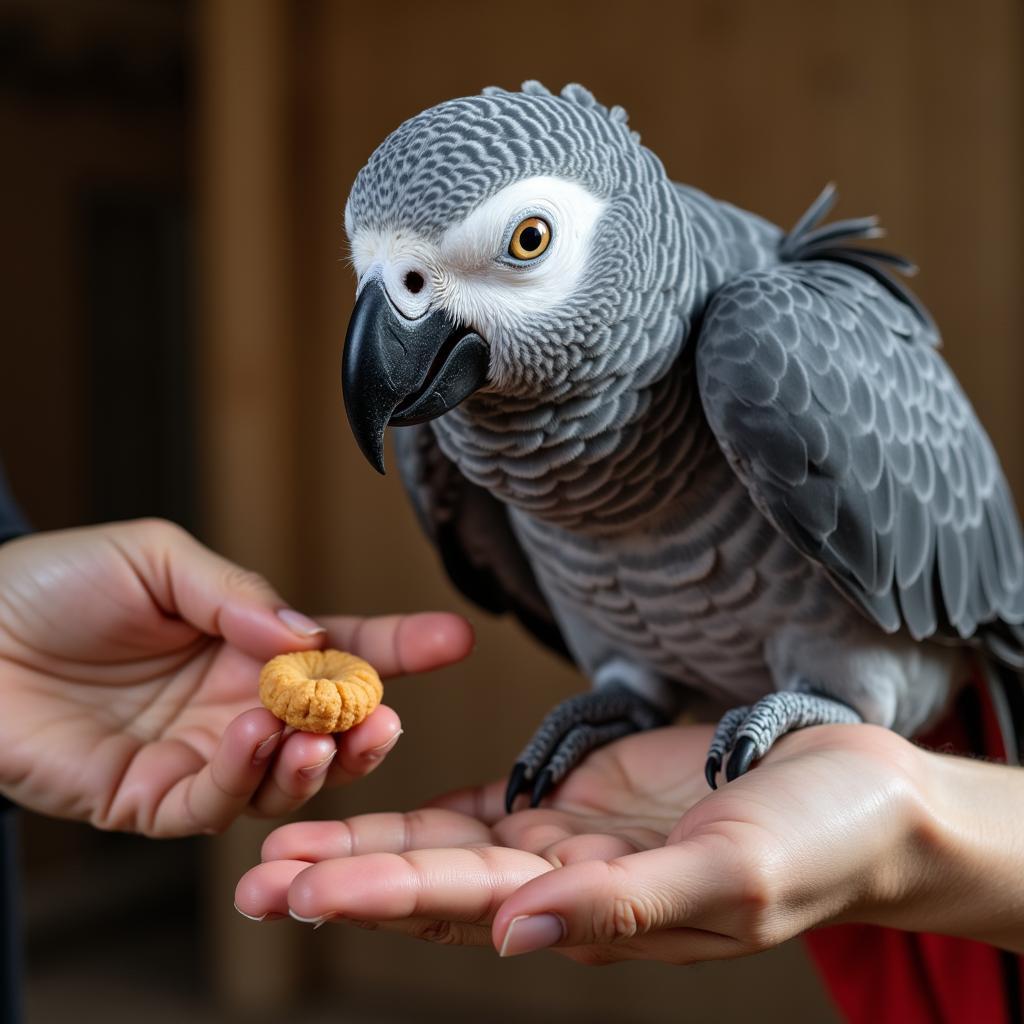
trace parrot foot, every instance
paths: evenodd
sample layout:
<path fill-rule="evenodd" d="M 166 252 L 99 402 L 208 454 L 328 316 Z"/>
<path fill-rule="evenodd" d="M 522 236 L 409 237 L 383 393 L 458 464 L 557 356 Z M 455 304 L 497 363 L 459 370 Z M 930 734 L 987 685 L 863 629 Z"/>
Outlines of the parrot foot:
<path fill-rule="evenodd" d="M 833 698 L 815 692 L 786 690 L 769 694 L 752 705 L 731 709 L 721 719 L 712 738 L 705 767 L 705 776 L 711 788 L 716 789 L 716 779 L 726 752 L 733 751 L 726 766 L 726 780 L 731 781 L 745 773 L 754 761 L 764 756 L 780 737 L 793 730 L 816 725 L 863 722 L 861 716 L 851 707 Z"/>
<path fill-rule="evenodd" d="M 630 733 L 655 728 L 668 723 L 670 717 L 626 686 L 611 684 L 563 701 L 550 712 L 520 755 L 510 775 L 505 802 L 507 812 L 511 813 L 514 802 L 521 793 L 530 791 L 530 806 L 534 807 L 591 751 Z"/>

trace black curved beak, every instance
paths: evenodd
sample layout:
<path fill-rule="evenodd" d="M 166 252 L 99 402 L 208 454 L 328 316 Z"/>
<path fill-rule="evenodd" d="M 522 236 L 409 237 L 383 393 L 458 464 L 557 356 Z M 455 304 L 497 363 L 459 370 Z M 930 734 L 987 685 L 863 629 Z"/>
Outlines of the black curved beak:
<path fill-rule="evenodd" d="M 347 415 L 357 443 L 369 462 L 383 475 L 383 437 L 386 426 L 410 425 L 434 419 L 449 411 L 486 383 L 489 358 L 487 342 L 472 330 L 455 325 L 439 310 L 413 321 L 405 318 L 394 308 L 379 277 L 366 282 L 355 305 L 348 327 L 343 357 L 342 382 Z"/>

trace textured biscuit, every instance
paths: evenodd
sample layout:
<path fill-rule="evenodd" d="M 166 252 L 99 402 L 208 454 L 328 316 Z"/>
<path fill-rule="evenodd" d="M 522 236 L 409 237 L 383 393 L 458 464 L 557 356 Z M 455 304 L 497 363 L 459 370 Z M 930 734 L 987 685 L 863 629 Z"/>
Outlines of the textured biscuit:
<path fill-rule="evenodd" d="M 382 698 L 383 686 L 375 669 L 366 661 L 346 652 L 328 649 L 282 654 L 269 661 L 261 670 L 259 692 L 261 702 L 278 718 L 298 730 L 323 734 L 347 731 L 364 720 L 379 704 Z"/>

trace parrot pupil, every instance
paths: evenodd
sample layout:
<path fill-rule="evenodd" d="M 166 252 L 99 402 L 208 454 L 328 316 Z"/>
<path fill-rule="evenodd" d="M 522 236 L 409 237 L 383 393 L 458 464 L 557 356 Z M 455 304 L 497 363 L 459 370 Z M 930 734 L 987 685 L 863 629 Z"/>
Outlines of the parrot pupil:
<path fill-rule="evenodd" d="M 519 241 L 521 248 L 527 252 L 531 252 L 539 248 L 543 240 L 541 231 L 536 226 L 529 226 L 522 231 Z"/>

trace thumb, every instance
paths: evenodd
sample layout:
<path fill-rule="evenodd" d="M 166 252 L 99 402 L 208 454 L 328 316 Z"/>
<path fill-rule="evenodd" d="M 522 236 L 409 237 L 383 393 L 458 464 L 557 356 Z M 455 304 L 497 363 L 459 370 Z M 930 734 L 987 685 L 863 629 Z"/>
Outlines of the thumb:
<path fill-rule="evenodd" d="M 323 645 L 327 632 L 322 625 L 290 607 L 260 574 L 243 568 L 210 550 L 181 528 L 163 521 L 144 521 L 133 525 L 135 530 L 133 563 L 156 601 L 165 612 L 176 615 L 207 635 L 219 636 L 253 657 L 265 659 L 283 651 L 316 648 Z"/>
<path fill-rule="evenodd" d="M 640 852 L 608 861 L 586 861 L 550 871 L 526 883 L 504 902 L 493 921 L 492 940 L 503 957 L 550 947 L 605 946 L 667 929 L 699 932 L 704 940 L 718 939 L 731 948 L 735 943 L 731 939 L 705 931 L 707 913 L 721 904 L 720 877 L 706 851 L 697 845 L 684 843 Z"/>

